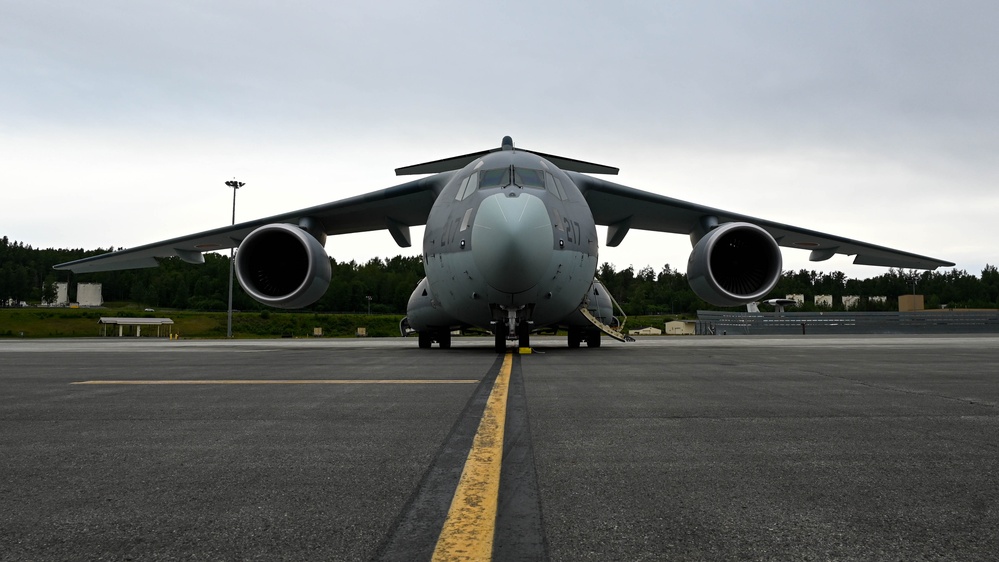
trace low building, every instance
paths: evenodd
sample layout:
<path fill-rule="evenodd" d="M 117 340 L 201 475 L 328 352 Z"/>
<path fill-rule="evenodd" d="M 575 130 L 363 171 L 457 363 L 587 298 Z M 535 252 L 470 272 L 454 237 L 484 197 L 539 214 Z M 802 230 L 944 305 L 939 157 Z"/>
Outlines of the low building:
<path fill-rule="evenodd" d="M 629 330 L 629 335 L 634 336 L 662 335 L 663 331 L 659 329 L 654 327 L 644 327 L 646 328 L 639 329 Z"/>
<path fill-rule="evenodd" d="M 924 295 L 909 295 L 903 295 L 899 296 L 899 312 L 911 312 L 924 310 Z"/>
<path fill-rule="evenodd" d="M 697 322 L 693 321 L 685 321 L 677 320 L 669 322 L 665 323 L 666 335 L 695 335 Z"/>
<path fill-rule="evenodd" d="M 69 304 L 68 289 L 68 283 L 64 282 L 55 282 L 56 294 L 54 301 L 42 301 L 42 306 L 66 306 Z"/>
<path fill-rule="evenodd" d="M 98 307 L 103 305 L 102 290 L 102 283 L 78 283 L 77 288 L 77 301 L 81 307 Z"/>

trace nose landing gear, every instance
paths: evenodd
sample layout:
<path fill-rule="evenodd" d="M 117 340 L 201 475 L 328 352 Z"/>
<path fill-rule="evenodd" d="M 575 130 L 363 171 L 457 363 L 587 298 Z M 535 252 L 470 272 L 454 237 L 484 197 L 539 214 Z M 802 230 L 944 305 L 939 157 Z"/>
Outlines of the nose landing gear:
<path fill-rule="evenodd" d="M 506 350 L 507 340 L 517 340 L 520 348 L 526 348 L 530 347 L 530 333 L 533 326 L 533 322 L 523 317 L 523 313 L 518 319 L 518 312 L 524 311 L 526 307 L 518 307 L 516 308 L 503 308 L 506 315 L 505 321 L 494 323 L 495 349 L 497 353 L 501 353 Z"/>

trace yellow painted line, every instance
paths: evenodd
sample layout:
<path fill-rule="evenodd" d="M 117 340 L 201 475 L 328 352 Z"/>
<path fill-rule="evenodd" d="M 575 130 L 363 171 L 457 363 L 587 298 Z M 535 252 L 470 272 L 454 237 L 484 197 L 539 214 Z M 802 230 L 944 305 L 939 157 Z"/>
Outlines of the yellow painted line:
<path fill-rule="evenodd" d="M 247 379 L 234 379 L 230 380 L 222 379 L 196 379 L 194 380 L 97 380 L 74 382 L 69 384 L 80 385 L 255 385 L 278 384 L 478 384 L 480 380 L 470 379 L 404 379 L 364 380 L 321 379 L 309 380 L 297 380 L 263 379 L 259 380 Z"/>
<path fill-rule="evenodd" d="M 493 386 L 458 485 L 434 552 L 432 561 L 479 560 L 490 560 L 492 555 L 497 509 L 504 436 L 505 419 L 509 382 L 514 355 L 508 353 Z"/>

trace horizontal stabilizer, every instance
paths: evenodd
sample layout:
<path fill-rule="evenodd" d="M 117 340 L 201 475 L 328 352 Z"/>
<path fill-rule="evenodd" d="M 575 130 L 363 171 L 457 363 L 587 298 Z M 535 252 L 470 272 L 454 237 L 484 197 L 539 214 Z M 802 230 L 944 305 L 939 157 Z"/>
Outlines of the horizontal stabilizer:
<path fill-rule="evenodd" d="M 484 155 L 506 149 L 512 149 L 512 140 L 507 144 L 509 137 L 505 137 L 504 141 L 506 148 L 496 148 L 399 168 L 394 171 L 398 175 L 434 174 L 460 169 Z M 517 149 L 534 154 L 547 160 L 564 171 L 571 171 L 583 173 L 617 175 L 619 168 L 529 150 Z"/>
<path fill-rule="evenodd" d="M 430 174 L 438 173 L 460 169 L 482 156 L 500 149 L 493 149 L 433 161 L 399 168 L 395 170 L 396 175 L 400 176 L 405 175 Z"/>
<path fill-rule="evenodd" d="M 617 175 L 619 171 L 619 168 L 558 156 L 532 151 L 528 151 L 542 157 L 554 164 L 564 171 L 571 171 L 583 173 Z"/>

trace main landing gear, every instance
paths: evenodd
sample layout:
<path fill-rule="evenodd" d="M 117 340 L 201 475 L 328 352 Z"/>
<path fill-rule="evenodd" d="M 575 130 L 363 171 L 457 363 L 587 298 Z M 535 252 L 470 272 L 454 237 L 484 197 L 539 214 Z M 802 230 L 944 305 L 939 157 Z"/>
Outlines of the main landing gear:
<path fill-rule="evenodd" d="M 589 348 L 598 348 L 601 344 L 601 331 L 592 329 L 585 329 L 577 327 L 570 327 L 568 330 L 568 348 L 579 348 L 584 340 Z"/>
<path fill-rule="evenodd" d="M 418 336 L 419 348 L 423 349 L 427 349 L 431 348 L 433 343 L 436 341 L 441 349 L 449 349 L 451 346 L 451 333 L 447 328 L 435 330 L 423 330 L 418 332 Z"/>

